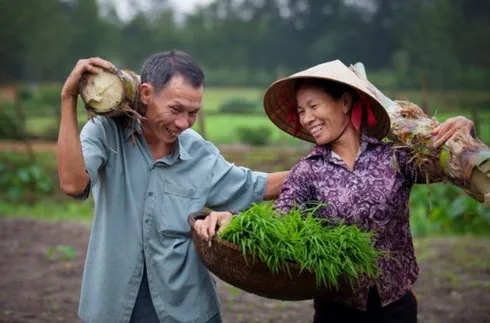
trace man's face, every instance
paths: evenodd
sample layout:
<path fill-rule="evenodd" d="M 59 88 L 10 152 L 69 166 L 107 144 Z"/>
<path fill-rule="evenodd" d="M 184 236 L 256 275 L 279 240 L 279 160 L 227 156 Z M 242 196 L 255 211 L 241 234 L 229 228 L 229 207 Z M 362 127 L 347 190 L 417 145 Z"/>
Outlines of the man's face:
<path fill-rule="evenodd" d="M 146 119 L 144 123 L 145 133 L 149 135 L 151 139 L 169 144 L 173 143 L 179 134 L 185 130 L 193 126 L 197 118 L 201 105 L 203 93 L 203 87 L 193 88 L 182 76 L 178 75 L 172 78 L 159 92 L 155 93 L 150 84 L 149 91 L 143 99 L 144 102 L 147 106 Z"/>

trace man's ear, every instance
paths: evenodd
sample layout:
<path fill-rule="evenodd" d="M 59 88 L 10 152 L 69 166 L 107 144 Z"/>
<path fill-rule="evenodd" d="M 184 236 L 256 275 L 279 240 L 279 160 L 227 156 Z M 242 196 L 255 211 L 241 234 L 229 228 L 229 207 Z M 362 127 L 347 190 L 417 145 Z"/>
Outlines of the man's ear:
<path fill-rule="evenodd" d="M 147 83 L 142 83 L 140 86 L 140 90 L 139 94 L 141 102 L 146 105 L 148 105 L 153 95 L 153 88 L 151 84 Z"/>

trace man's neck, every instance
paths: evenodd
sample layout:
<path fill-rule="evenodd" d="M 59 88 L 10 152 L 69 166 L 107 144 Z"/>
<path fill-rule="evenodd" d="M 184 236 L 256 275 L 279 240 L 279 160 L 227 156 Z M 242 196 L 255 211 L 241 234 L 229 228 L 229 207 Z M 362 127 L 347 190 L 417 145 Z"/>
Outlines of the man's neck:
<path fill-rule="evenodd" d="M 149 148 L 154 160 L 157 160 L 162 158 L 170 154 L 173 145 L 160 141 L 148 127 L 143 127 L 143 135 Z"/>

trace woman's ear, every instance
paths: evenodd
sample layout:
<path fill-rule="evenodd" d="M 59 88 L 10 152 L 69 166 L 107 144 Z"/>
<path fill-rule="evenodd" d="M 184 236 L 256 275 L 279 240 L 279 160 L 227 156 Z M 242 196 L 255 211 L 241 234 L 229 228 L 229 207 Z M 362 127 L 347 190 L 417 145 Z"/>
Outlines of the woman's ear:
<path fill-rule="evenodd" d="M 343 105 L 343 107 L 342 108 L 344 113 L 347 114 L 350 109 L 351 109 L 352 103 L 352 96 L 351 94 L 346 92 L 342 96 L 341 101 Z"/>
<path fill-rule="evenodd" d="M 142 83 L 140 86 L 140 90 L 139 94 L 141 102 L 146 105 L 148 105 L 152 97 L 153 91 L 153 87 L 148 83 Z"/>

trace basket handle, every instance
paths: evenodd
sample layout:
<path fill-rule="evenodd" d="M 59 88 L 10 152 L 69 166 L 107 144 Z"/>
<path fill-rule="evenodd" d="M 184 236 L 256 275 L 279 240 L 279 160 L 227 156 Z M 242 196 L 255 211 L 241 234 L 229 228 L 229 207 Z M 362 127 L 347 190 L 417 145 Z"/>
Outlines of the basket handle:
<path fill-rule="evenodd" d="M 206 218 L 210 213 L 208 212 L 201 211 L 199 212 L 195 212 L 190 214 L 188 218 L 188 224 L 189 224 L 191 228 L 193 228 L 196 220 L 202 220 Z"/>

